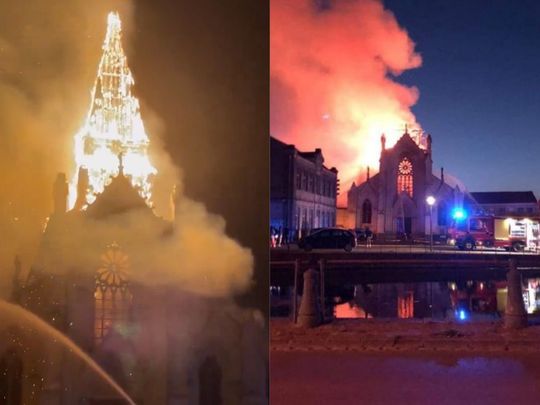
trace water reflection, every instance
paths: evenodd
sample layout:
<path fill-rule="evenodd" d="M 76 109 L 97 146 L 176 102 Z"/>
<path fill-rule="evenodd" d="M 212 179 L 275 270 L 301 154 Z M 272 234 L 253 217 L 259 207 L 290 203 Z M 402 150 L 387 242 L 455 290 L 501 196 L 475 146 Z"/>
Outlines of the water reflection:
<path fill-rule="evenodd" d="M 437 320 L 465 320 L 470 321 L 499 319 L 504 313 L 506 308 L 507 290 L 506 281 L 482 280 L 484 281 L 458 280 L 451 282 L 427 282 L 357 285 L 350 289 L 337 288 L 345 293 L 338 297 L 334 294 L 326 295 L 327 313 L 333 313 L 335 318 L 425 318 Z M 292 315 L 293 288 L 273 286 L 270 289 L 271 316 L 285 317 Z M 525 308 L 530 315 L 540 313 L 540 278 L 524 278 L 522 286 Z M 298 292 L 297 303 L 301 301 L 301 291 Z"/>
<path fill-rule="evenodd" d="M 355 286 L 353 299 L 349 302 L 334 306 L 334 317 L 339 318 L 425 318 L 445 320 L 458 319 L 491 319 L 496 318 L 504 312 L 506 300 L 506 283 L 490 281 L 458 281 L 452 282 L 397 283 L 389 284 L 371 284 Z M 540 305 L 540 283 L 535 283 L 538 293 L 538 302 Z"/>
<path fill-rule="evenodd" d="M 525 308 L 529 314 L 534 314 L 540 312 L 540 279 L 535 278 L 533 279 L 529 279 L 525 281 L 526 287 L 523 295 L 524 297 Z"/>

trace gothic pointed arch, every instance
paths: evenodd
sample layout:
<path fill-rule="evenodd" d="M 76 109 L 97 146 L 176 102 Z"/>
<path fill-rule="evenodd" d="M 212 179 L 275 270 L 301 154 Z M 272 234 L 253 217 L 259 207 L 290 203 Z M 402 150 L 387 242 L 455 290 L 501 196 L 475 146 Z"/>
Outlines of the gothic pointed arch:
<path fill-rule="evenodd" d="M 412 163 L 409 158 L 403 157 L 400 161 L 398 165 L 397 186 L 397 193 L 406 192 L 411 198 L 413 195 L 413 189 L 414 185 L 413 178 L 413 167 Z"/>
<path fill-rule="evenodd" d="M 107 250 L 101 255 L 101 264 L 96 273 L 94 297 L 95 307 L 94 327 L 96 343 L 101 343 L 106 336 L 111 332 L 112 328 L 128 321 L 130 316 L 132 299 L 128 276 L 129 272 L 129 259 L 126 253 L 122 250 L 118 244 L 114 243 L 107 247 Z"/>
<path fill-rule="evenodd" d="M 199 371 L 199 405 L 221 405 L 223 402 L 221 394 L 222 372 L 219 362 L 215 356 L 207 356 L 200 366 Z"/>
<path fill-rule="evenodd" d="M 437 204 L 437 224 L 440 226 L 446 226 L 447 224 L 448 211 L 446 202 L 443 200 Z"/>
<path fill-rule="evenodd" d="M 371 224 L 372 220 L 372 204 L 370 200 L 366 198 L 363 203 L 362 206 L 362 223 L 367 224 Z"/>

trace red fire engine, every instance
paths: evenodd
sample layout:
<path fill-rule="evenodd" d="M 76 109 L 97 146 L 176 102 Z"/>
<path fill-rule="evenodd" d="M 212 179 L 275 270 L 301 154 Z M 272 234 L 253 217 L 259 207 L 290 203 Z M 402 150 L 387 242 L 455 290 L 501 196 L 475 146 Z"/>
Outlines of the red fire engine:
<path fill-rule="evenodd" d="M 486 215 L 481 216 L 475 216 L 455 218 L 452 226 L 449 230 L 451 244 L 452 242 L 461 250 L 471 250 L 479 246 L 502 248 L 515 251 L 532 250 L 536 251 L 540 247 L 539 232 L 540 224 L 538 219 L 520 218 L 508 218 Z"/>

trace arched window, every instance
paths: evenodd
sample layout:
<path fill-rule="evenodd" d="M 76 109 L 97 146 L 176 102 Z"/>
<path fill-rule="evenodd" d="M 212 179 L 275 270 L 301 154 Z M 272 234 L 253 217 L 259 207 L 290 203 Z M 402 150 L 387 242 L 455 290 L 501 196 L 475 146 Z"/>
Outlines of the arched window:
<path fill-rule="evenodd" d="M 363 202 L 362 209 L 362 223 L 369 224 L 371 224 L 372 216 L 372 205 L 369 199 L 367 199 Z"/>
<path fill-rule="evenodd" d="M 411 161 L 405 156 L 400 162 L 398 166 L 397 186 L 397 190 L 398 194 L 404 191 L 412 197 L 413 195 L 413 167 Z"/>
<path fill-rule="evenodd" d="M 437 209 L 437 222 L 439 226 L 446 226 L 447 224 L 447 212 L 446 205 L 444 201 L 442 201 L 438 204 Z"/>
<path fill-rule="evenodd" d="M 120 248 L 115 242 L 112 245 L 108 246 L 106 251 L 101 257 L 102 263 L 97 271 L 94 297 L 95 299 L 95 340 L 99 344 L 115 325 L 129 320 L 130 311 L 132 300 L 132 295 L 130 291 L 128 282 L 129 264 L 128 256 Z"/>

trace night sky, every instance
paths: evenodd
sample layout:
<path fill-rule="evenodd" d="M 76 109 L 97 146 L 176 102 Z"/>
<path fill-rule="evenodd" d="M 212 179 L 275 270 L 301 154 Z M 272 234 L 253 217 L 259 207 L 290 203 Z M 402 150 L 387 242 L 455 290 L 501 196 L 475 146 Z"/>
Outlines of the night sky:
<path fill-rule="evenodd" d="M 461 179 L 470 191 L 532 190 L 540 198 L 540 184 L 537 179 L 540 172 L 540 80 L 540 3 L 535 1 L 454 1 L 384 0 L 384 5 L 394 13 L 400 25 L 407 30 L 423 60 L 422 67 L 407 72 L 397 78 L 400 83 L 417 86 L 420 92 L 419 102 L 412 109 L 424 129 L 433 136 L 434 158 L 434 169 L 444 166 L 446 171 Z"/>

